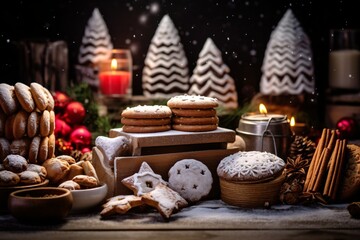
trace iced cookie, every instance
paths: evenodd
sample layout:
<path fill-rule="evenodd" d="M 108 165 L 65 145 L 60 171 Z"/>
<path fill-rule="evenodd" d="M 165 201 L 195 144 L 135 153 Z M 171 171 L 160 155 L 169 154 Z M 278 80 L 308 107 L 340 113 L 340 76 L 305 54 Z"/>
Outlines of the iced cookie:
<path fill-rule="evenodd" d="M 19 173 L 26 170 L 28 165 L 27 161 L 23 156 L 11 154 L 7 156 L 3 161 L 4 168 L 9 171 L 11 171 L 15 173 Z"/>
<path fill-rule="evenodd" d="M 1 172 L 0 170 L 0 186 L 3 187 L 15 186 L 16 185 L 20 182 L 20 176 L 19 178 L 18 174 L 14 173 L 11 171 L 6 170 L 2 170 Z"/>
<path fill-rule="evenodd" d="M 45 91 L 43 86 L 38 83 L 34 82 L 33 81 L 30 85 L 30 90 L 32 94 L 34 100 L 36 104 L 36 106 L 40 111 L 44 111 L 48 106 L 49 102 L 47 93 Z"/>
<path fill-rule="evenodd" d="M 40 121 L 41 115 L 40 117 L 39 113 L 34 111 L 35 112 L 31 112 L 28 118 L 27 125 L 27 136 L 31 138 L 36 136 L 39 132 Z"/>
<path fill-rule="evenodd" d="M 151 192 L 146 193 L 142 196 L 142 200 L 145 204 L 153 207 L 157 209 L 164 219 L 169 219 L 172 214 L 180 210 L 188 205 L 187 201 L 183 198 L 175 191 L 165 185 L 161 183 L 156 186 Z"/>
<path fill-rule="evenodd" d="M 45 180 L 47 176 L 47 173 L 46 168 L 40 165 L 36 164 L 28 164 L 27 171 L 30 171 L 35 172 L 39 175 L 42 180 Z"/>
<path fill-rule="evenodd" d="M 103 209 L 100 213 L 101 217 L 107 217 L 116 214 L 123 214 L 127 212 L 131 209 L 135 207 L 143 205 L 143 203 L 140 197 L 132 195 L 118 195 L 107 199 L 106 203 L 102 205 Z"/>
<path fill-rule="evenodd" d="M 28 157 L 30 141 L 30 139 L 26 138 L 22 138 L 20 139 L 14 140 L 11 142 L 10 149 L 11 154 L 20 155 L 26 158 Z"/>
<path fill-rule="evenodd" d="M 13 128 L 13 135 L 15 139 L 20 139 L 26 135 L 27 131 L 27 123 L 29 114 L 25 111 L 21 110 L 15 116 Z"/>
<path fill-rule="evenodd" d="M 26 170 L 18 174 L 20 178 L 20 184 L 26 185 L 30 185 L 37 184 L 42 182 L 41 178 L 37 172 L 31 171 Z"/>
<path fill-rule="evenodd" d="M 0 163 L 2 163 L 6 156 L 8 156 L 10 153 L 10 144 L 8 140 L 4 138 L 0 138 Z"/>
<path fill-rule="evenodd" d="M 167 105 L 171 108 L 177 108 L 184 109 L 182 108 L 189 109 L 205 109 L 214 108 L 218 107 L 218 102 L 216 98 L 207 97 L 203 96 L 195 95 L 188 95 L 184 94 L 186 95 L 181 95 L 175 96 L 169 99 L 167 103 Z"/>
<path fill-rule="evenodd" d="M 122 156 L 126 156 L 129 152 L 130 147 L 130 143 L 128 139 L 126 137 L 122 136 L 111 138 L 103 136 L 98 136 L 95 141 L 95 144 L 97 148 L 101 151 L 104 157 L 105 163 L 106 163 L 111 167 L 115 166 L 114 165 L 114 161 L 115 157 Z"/>
<path fill-rule="evenodd" d="M 169 187 L 176 191 L 185 199 L 189 202 L 195 202 L 200 200 L 208 195 L 212 187 L 213 179 L 210 171 L 206 165 L 199 161 L 194 159 L 184 159 L 175 163 L 171 168 L 168 173 L 169 177 Z"/>
<path fill-rule="evenodd" d="M 30 164 L 31 163 L 37 163 L 38 155 L 40 147 L 40 143 L 41 139 L 40 136 L 37 136 L 32 139 L 29 149 L 29 156 L 28 156 Z"/>
<path fill-rule="evenodd" d="M 6 115 L 10 115 L 15 113 L 17 111 L 18 107 L 18 102 L 16 97 L 15 92 L 14 86 L 9 85 L 5 83 L 1 83 L 0 86 L 0 105 L 3 111 Z"/>
<path fill-rule="evenodd" d="M 149 165 L 145 162 L 143 162 L 138 173 L 133 174 L 133 175 L 123 179 L 121 182 L 127 187 L 133 191 L 135 196 L 141 196 L 145 193 L 152 191 L 158 184 L 162 183 L 166 185 L 166 183 L 162 178 L 161 176 L 153 172 L 153 171 Z"/>

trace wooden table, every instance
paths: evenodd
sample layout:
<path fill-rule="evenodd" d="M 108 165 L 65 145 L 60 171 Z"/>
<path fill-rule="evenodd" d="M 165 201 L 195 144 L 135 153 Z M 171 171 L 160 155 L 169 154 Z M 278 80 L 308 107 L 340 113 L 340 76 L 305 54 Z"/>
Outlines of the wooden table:
<path fill-rule="evenodd" d="M 0 215 L 0 239 L 61 239 L 84 239 L 88 240 L 97 239 L 147 239 L 151 240 L 170 239 L 228 239 L 232 238 L 241 239 L 332 239 L 360 239 L 360 220 L 352 218 L 346 209 L 347 204 L 332 205 L 324 206 L 320 205 L 304 206 L 277 205 L 267 209 L 244 209 L 227 205 L 220 200 L 209 200 L 186 208 L 172 216 L 167 223 L 156 210 L 149 209 L 145 212 L 133 212 L 122 215 L 117 215 L 108 219 L 101 219 L 99 213 L 101 209 L 94 209 L 89 212 L 81 213 L 70 213 L 64 221 L 56 223 L 40 224 L 19 222 L 7 213 Z"/>

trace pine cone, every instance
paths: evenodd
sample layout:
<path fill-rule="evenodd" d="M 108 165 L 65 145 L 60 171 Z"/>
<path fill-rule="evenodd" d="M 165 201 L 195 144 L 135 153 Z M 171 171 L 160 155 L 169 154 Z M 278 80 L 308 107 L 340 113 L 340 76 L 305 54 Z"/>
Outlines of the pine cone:
<path fill-rule="evenodd" d="M 282 186 L 280 190 L 280 201 L 285 204 L 290 204 L 290 205 L 299 203 L 300 199 L 299 198 L 302 193 L 303 188 L 303 184 L 298 181 L 298 179 L 294 179 L 291 183 L 285 182 Z"/>
<path fill-rule="evenodd" d="M 290 153 L 289 157 L 292 158 L 296 158 L 299 154 L 303 160 L 307 160 L 310 164 L 310 160 L 311 161 L 316 148 L 315 145 L 315 143 L 307 137 L 301 136 L 296 136 L 293 142 L 290 147 Z"/>

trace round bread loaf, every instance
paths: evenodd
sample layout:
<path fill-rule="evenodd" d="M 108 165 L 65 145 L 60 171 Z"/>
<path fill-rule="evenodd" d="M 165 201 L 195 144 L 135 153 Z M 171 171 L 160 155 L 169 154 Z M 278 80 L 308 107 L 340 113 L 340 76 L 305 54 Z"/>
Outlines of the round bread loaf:
<path fill-rule="evenodd" d="M 279 176 L 282 172 L 285 166 L 285 161 L 272 153 L 256 151 L 240 151 L 224 158 L 219 164 L 217 169 L 217 173 L 219 177 L 225 179 L 229 181 L 259 181 L 272 178 Z"/>

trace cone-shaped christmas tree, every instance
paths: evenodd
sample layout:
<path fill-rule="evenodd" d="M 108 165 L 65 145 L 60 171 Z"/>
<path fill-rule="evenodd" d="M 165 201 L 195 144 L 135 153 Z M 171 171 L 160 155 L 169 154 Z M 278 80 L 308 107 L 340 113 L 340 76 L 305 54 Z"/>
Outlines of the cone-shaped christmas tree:
<path fill-rule="evenodd" d="M 262 71 L 263 73 L 260 84 L 260 92 L 263 94 L 275 95 L 288 94 L 292 95 L 313 92 L 315 86 L 313 72 L 312 52 L 309 39 L 301 27 L 299 22 L 295 17 L 290 9 L 288 9 L 272 33 L 268 43 L 262 67 Z"/>
<path fill-rule="evenodd" d="M 93 11 L 92 15 L 88 21 L 82 41 L 78 58 L 78 63 L 85 65 L 96 65 L 100 62 L 104 60 L 110 59 L 111 55 L 111 51 L 113 48 L 106 24 L 97 8 L 96 7 Z"/>
<path fill-rule="evenodd" d="M 142 78 L 142 82 L 143 94 L 148 97 L 168 98 L 179 94 L 183 94 L 187 92 L 189 87 L 188 66 L 188 62 L 183 49 L 178 32 L 169 16 L 165 15 L 159 24 L 154 36 L 151 41 L 145 61 Z"/>
<path fill-rule="evenodd" d="M 221 106 L 234 109 L 238 107 L 238 99 L 237 92 L 234 80 L 229 74 L 230 70 L 226 64 L 224 64 L 221 54 L 220 50 L 215 45 L 211 38 L 208 38 L 205 43 L 199 55 L 196 66 L 190 79 L 190 87 L 189 94 L 199 95 L 217 98 Z"/>

